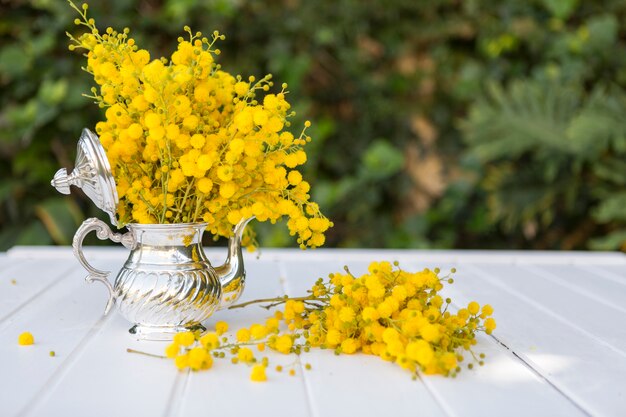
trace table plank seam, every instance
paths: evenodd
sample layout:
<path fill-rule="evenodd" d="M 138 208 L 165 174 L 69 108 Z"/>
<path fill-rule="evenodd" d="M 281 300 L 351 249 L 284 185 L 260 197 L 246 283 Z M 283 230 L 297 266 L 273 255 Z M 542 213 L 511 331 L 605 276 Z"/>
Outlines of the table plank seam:
<path fill-rule="evenodd" d="M 601 304 L 605 305 L 626 314 L 626 308 L 613 303 L 601 297 L 591 293 L 578 285 L 567 281 L 559 277 L 552 273 L 531 265 L 520 265 L 520 267 L 536 274 L 547 280 L 552 282 L 593 300 Z"/>
<path fill-rule="evenodd" d="M 182 411 L 185 395 L 190 377 L 190 371 L 188 368 L 185 372 L 179 371 L 177 372 L 163 416 L 164 417 L 171 417 L 180 416 Z"/>
<path fill-rule="evenodd" d="M 71 275 L 71 271 L 77 267 L 73 265 L 60 274 L 58 279 L 56 278 L 25 300 L 10 311 L 0 318 L 0 324 L 19 312 L 29 304 L 41 296 L 49 290 L 63 281 L 69 276 Z"/>
<path fill-rule="evenodd" d="M 577 265 L 577 267 L 591 273 L 595 276 L 603 278 L 622 285 L 626 286 L 626 278 L 619 275 L 611 271 L 607 270 L 601 266 L 596 266 L 597 270 L 587 265 Z"/>
<path fill-rule="evenodd" d="M 558 385 L 557 383 L 553 381 L 534 367 L 530 361 L 526 360 L 523 354 L 519 354 L 496 336 L 491 333 L 490 337 L 499 345 L 521 362 L 525 367 L 537 377 L 548 385 L 569 402 L 583 413 L 591 417 L 594 415 L 582 405 L 576 401 L 562 389 Z"/>
<path fill-rule="evenodd" d="M 542 374 L 520 355 L 495 335 L 490 333 L 488 340 L 495 344 L 497 348 L 503 351 L 507 355 L 512 355 L 518 360 L 534 375 L 554 389 L 558 395 L 562 396 L 565 400 L 581 411 L 585 415 L 592 417 L 594 415 L 589 412 L 561 389 L 558 386 L 558 385 Z M 449 304 L 458 310 L 460 306 L 453 302 Z"/>
<path fill-rule="evenodd" d="M 315 412 L 312 399 L 313 397 L 313 393 L 312 388 L 310 382 L 307 377 L 304 365 L 302 363 L 300 355 L 296 355 L 296 362 L 302 376 L 302 381 L 306 395 L 307 408 L 309 416 L 313 417 L 319 414 Z M 283 261 L 277 260 L 279 275 L 279 281 L 283 294 L 286 295 L 287 293 L 287 269 L 285 264 Z"/>
<path fill-rule="evenodd" d="M 113 314 L 101 316 L 94 324 L 91 328 L 68 355 L 66 359 L 60 364 L 58 368 L 35 394 L 30 402 L 22 409 L 17 413 L 17 417 L 25 417 L 37 410 L 41 405 L 51 394 L 54 388 L 60 383 L 63 378 L 69 371 L 71 367 L 78 359 L 81 353 L 107 322 L 110 321 Z"/>
<path fill-rule="evenodd" d="M 415 381 L 410 382 L 415 386 L 412 389 L 412 394 L 417 395 L 423 393 L 425 398 L 429 400 L 429 404 L 432 404 L 433 408 L 439 411 L 442 414 L 436 414 L 439 415 L 450 417 L 455 414 L 449 409 L 443 406 L 440 400 L 424 382 L 421 374 L 417 373 L 417 377 L 419 378 L 419 382 Z M 345 266 L 347 264 L 356 264 L 352 258 L 348 259 L 340 259 L 335 258 L 334 261 L 339 262 Z M 290 259 L 282 262 L 286 265 L 282 267 L 287 269 L 287 263 L 298 263 Z M 363 259 L 358 262 L 366 266 L 371 258 L 369 260 Z M 325 274 L 321 274 L 314 275 L 320 278 L 324 278 Z M 325 353 L 332 354 L 332 349 L 327 349 Z M 285 276 L 289 276 L 286 271 L 283 273 L 281 268 L 281 274 Z M 410 378 L 410 373 L 409 376 L 405 375 L 401 376 L 401 378 Z M 392 368 L 394 365 L 390 363 L 384 363 Z M 359 353 L 358 355 L 369 356 L 363 353 Z M 408 260 L 406 264 L 412 264 Z M 340 355 L 337 360 L 342 360 L 340 356 Z M 305 375 L 307 383 L 309 382 Z M 295 295 L 303 295 L 301 294 L 292 294 Z M 309 277 L 315 276 L 311 274 Z M 312 387 L 310 392 L 313 392 Z M 314 415 L 321 415 L 317 413 Z M 327 414 L 320 414 L 323 415 L 329 415 Z M 315 397 L 311 395 L 313 399 Z M 377 357 L 372 357 L 373 359 Z"/>
<path fill-rule="evenodd" d="M 603 340 L 579 326 L 563 317 L 552 310 L 538 303 L 532 299 L 510 288 L 505 284 L 501 283 L 499 279 L 492 274 L 476 266 L 468 264 L 464 264 L 463 266 L 474 272 L 479 279 L 485 280 L 497 287 L 507 292 L 513 296 L 525 302 L 531 306 L 551 316 L 551 317 L 581 333 L 589 338 L 606 347 L 623 357 L 626 358 L 626 352 L 622 350 L 610 343 Z"/>
<path fill-rule="evenodd" d="M 434 389 L 427 377 L 425 379 L 421 372 L 416 373 L 418 379 L 422 384 L 425 388 L 428 393 L 433 400 L 446 416 L 451 417 L 456 416 L 456 413 L 451 409 L 440 395 L 436 389 Z"/>

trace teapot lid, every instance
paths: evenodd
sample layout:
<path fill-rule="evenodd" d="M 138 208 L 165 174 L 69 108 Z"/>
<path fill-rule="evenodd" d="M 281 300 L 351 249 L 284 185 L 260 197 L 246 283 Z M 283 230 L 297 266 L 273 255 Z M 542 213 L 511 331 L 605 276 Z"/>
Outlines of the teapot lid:
<path fill-rule="evenodd" d="M 115 216 L 119 200 L 111 168 L 104 149 L 97 135 L 87 129 L 83 129 L 82 133 L 78 141 L 76 161 L 73 171 L 68 175 L 65 167 L 58 170 L 50 184 L 63 194 L 70 194 L 70 185 L 74 185 L 81 189 L 95 204 L 99 208 L 108 214 L 113 225 L 117 226 L 117 221 Z"/>

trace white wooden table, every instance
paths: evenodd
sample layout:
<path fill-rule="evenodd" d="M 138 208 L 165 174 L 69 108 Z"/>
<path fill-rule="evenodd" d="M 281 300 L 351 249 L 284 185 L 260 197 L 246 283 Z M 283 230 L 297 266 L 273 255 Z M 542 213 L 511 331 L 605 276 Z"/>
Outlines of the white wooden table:
<path fill-rule="evenodd" d="M 290 416 L 626 416 L 626 255 L 605 253 L 317 250 L 263 250 L 260 257 L 247 255 L 248 284 L 242 299 L 303 294 L 315 279 L 349 265 L 353 273 L 363 273 L 370 260 L 399 260 L 404 269 L 415 270 L 426 267 L 457 268 L 456 282 L 445 290 L 457 307 L 472 300 L 493 305 L 498 326 L 492 337 L 482 335 L 475 350 L 487 353 L 485 366 L 462 371 L 456 379 L 425 375 L 415 381 L 401 368 L 368 355 L 336 356 L 330 351 L 315 350 L 300 357 L 271 354 L 270 363 L 296 367 L 296 377 L 268 370 L 269 381 L 257 384 L 249 380 L 249 367 L 218 360 L 209 372 L 178 372 L 171 361 L 127 353 L 127 347 L 162 355 L 165 343 L 136 341 L 126 332 L 130 326 L 117 312 L 102 316 L 107 293 L 101 284 L 86 284 L 85 273 L 67 248 L 19 248 L 0 255 L 0 416 L 135 416 L 234 416 L 239 415 Z M 267 311 L 255 306 L 216 313 L 207 324 L 224 319 L 237 329 L 267 317 Z M 117 270 L 127 254 L 123 249 L 89 249 L 88 256 L 99 267 Z M 35 346 L 17 346 L 17 336 L 26 329 L 35 335 Z M 207 250 L 209 257 L 219 263 L 224 251 Z M 305 372 L 303 363 L 310 363 L 313 369 Z"/>

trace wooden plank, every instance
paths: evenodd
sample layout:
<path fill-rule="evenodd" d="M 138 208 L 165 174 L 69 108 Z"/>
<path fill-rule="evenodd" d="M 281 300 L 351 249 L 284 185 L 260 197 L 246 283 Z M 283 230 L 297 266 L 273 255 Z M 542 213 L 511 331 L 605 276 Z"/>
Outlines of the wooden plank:
<path fill-rule="evenodd" d="M 418 412 L 422 415 L 435 416 L 443 416 L 448 415 L 421 381 L 413 381 L 407 371 L 370 355 L 345 355 L 338 357 L 330 350 L 313 349 L 308 353 L 302 354 L 300 361 L 312 364 L 313 371 L 303 373 L 310 393 L 314 414 L 319 416 L 342 415 L 375 416 L 388 415 L 392 409 L 394 416 L 413 416 Z M 287 294 L 294 296 L 306 295 L 306 290 L 310 288 L 319 277 L 326 278 L 329 273 L 343 271 L 344 260 L 336 260 L 327 262 L 284 262 L 285 289 Z M 358 275 L 367 269 L 367 263 L 349 260 L 351 271 Z"/>
<path fill-rule="evenodd" d="M 21 262 L 25 262 L 23 260 L 21 261 L 8 256 L 6 253 L 0 252 L 0 276 L 1 278 L 3 274 L 2 273 L 8 268 L 14 267 L 17 263 Z"/>
<path fill-rule="evenodd" d="M 290 249 L 261 250 L 262 254 L 282 259 L 309 261 L 315 260 L 328 261 L 343 259 L 343 262 L 352 261 L 368 262 L 375 259 L 397 260 L 401 262 L 411 262 L 415 263 L 432 262 L 436 264 L 456 262 L 508 264 L 537 264 L 554 263 L 558 264 L 611 265 L 617 265 L 626 266 L 626 254 L 610 252 L 522 251 L 494 250 L 401 250 L 379 249 L 316 249 L 312 251 L 305 251 Z"/>
<path fill-rule="evenodd" d="M 287 374 L 288 365 L 294 361 L 294 357 L 266 350 L 257 357 L 267 356 L 271 364 L 267 371 L 268 381 L 262 384 L 250 381 L 250 367 L 242 364 L 236 365 L 231 364 L 228 359 L 216 360 L 212 369 L 205 372 L 191 373 L 185 387 L 183 400 L 170 415 L 177 416 L 202 415 L 209 413 L 213 415 L 224 415 L 267 414 L 271 411 L 272 416 L 309 416 L 311 412 L 308 406 L 309 400 L 302 372 L 298 369 L 297 375 L 292 377 Z M 284 293 L 280 283 L 278 263 L 271 261 L 248 260 L 247 266 L 247 282 L 245 291 L 239 302 L 261 298 L 276 297 Z M 211 324 L 218 320 L 226 320 L 230 327 L 228 334 L 232 337 L 237 329 L 250 326 L 254 323 L 261 323 L 273 313 L 256 306 L 250 306 L 241 309 L 218 311 L 211 319 Z M 286 368 L 281 374 L 273 370 L 278 363 Z"/>
<path fill-rule="evenodd" d="M 603 273 L 597 268 L 590 267 L 584 268 L 579 265 L 576 266 L 547 264 L 540 267 L 534 266 L 523 266 L 523 268 L 532 271 L 533 275 L 553 282 L 585 296 L 600 304 L 607 305 L 626 314 L 626 279 L 622 280 L 616 279 L 608 273 Z"/>
<path fill-rule="evenodd" d="M 506 350 L 492 338 L 481 334 L 474 351 L 486 354 L 485 366 L 477 366 L 471 370 L 465 369 L 454 379 L 449 378 L 424 376 L 423 381 L 442 403 L 450 415 L 526 417 L 527 416 L 560 416 L 564 417 L 587 416 L 587 414 L 543 378 Z M 471 357 L 466 352 L 465 357 Z"/>
<path fill-rule="evenodd" d="M 30 302 L 32 302 L 45 291 L 58 284 L 68 276 L 69 271 L 76 267 L 73 264 L 62 260 L 30 260 L 18 262 L 5 268 L 0 273 L 0 313 L 0 324 L 18 310 Z"/>
<path fill-rule="evenodd" d="M 446 293 L 462 305 L 474 299 L 480 303 L 490 303 L 494 307 L 498 328 L 493 335 L 553 386 L 565 395 L 588 414 L 596 416 L 611 416 L 622 415 L 626 407 L 624 392 L 626 385 L 626 359 L 624 355 L 585 330 L 577 322 L 578 317 L 570 314 L 560 308 L 565 304 L 575 304 L 575 300 L 570 299 L 571 292 L 544 294 L 545 288 L 530 287 L 522 292 L 518 286 L 510 285 L 516 275 L 516 281 L 527 280 L 529 273 L 519 275 L 514 267 L 505 268 L 497 265 L 484 265 L 479 267 L 468 264 L 456 265 L 459 271 L 455 284 L 447 288 Z M 596 303 L 588 302 L 583 307 L 585 314 L 596 308 Z"/>
<path fill-rule="evenodd" d="M 102 303 L 102 294 L 87 287 L 82 280 L 82 272 L 76 269 L 64 279 L 60 280 L 58 284 L 49 288 L 37 298 L 2 323 L 0 327 L 0 355 L 3 359 L 0 383 L 5 389 L 0 390 L 0 415 L 5 416 L 15 415 L 29 405 L 40 391 L 45 390 L 49 380 L 67 361 L 72 359 L 72 353 L 81 343 L 101 317 L 103 311 L 99 308 L 94 309 L 94 305 Z M 35 346 L 18 346 L 17 336 L 24 331 L 30 331 L 35 336 Z M 51 350 L 55 351 L 56 357 L 48 356 Z"/>
<path fill-rule="evenodd" d="M 606 278 L 612 279 L 618 282 L 626 283 L 626 266 L 616 265 L 601 265 L 603 266 L 596 267 L 582 266 L 590 272 L 602 275 Z"/>
<path fill-rule="evenodd" d="M 63 378 L 65 370 L 78 359 L 83 348 L 95 335 L 107 319 L 103 319 L 102 313 L 107 298 L 105 288 L 99 284 L 92 285 L 84 281 L 85 272 L 79 265 L 73 265 L 71 273 L 46 289 L 0 325 L 0 352 L 4 359 L 0 381 L 0 386 L 13 387 L 8 390 L 0 390 L 0 415 L 5 416 L 15 415 L 19 412 L 24 415 L 39 412 L 45 415 L 56 415 L 53 407 L 48 408 L 44 401 L 50 393 L 50 388 Z M 47 276 L 38 261 L 29 261 L 21 271 L 24 280 L 30 282 Z M 23 347 L 17 345 L 17 335 L 26 330 L 31 331 L 36 339 L 35 345 Z M 77 392 L 81 392 L 88 384 L 73 385 L 69 388 L 74 398 L 65 405 L 71 409 L 76 402 Z M 107 366 L 109 353 L 105 349 L 95 362 L 103 366 Z M 95 260 L 94 265 L 99 268 L 115 267 L 110 260 L 104 261 Z M 42 262 L 47 265 L 60 263 L 66 266 L 74 261 L 63 260 L 57 261 L 47 259 Z M 98 404 L 101 400 L 92 402 L 89 410 L 75 415 L 94 415 L 94 404 Z M 49 357 L 49 350 L 55 350 L 55 357 Z M 112 381 L 102 381 L 105 386 L 111 385 Z M 75 414 L 63 412 L 58 416 Z M 86 367 L 94 364 L 84 363 Z"/>
<path fill-rule="evenodd" d="M 546 279 L 546 275 L 533 268 L 522 268 L 518 266 L 488 265 L 480 268 L 489 272 L 491 276 L 499 277 L 501 283 L 514 292 L 527 297 L 553 314 L 560 317 L 567 326 L 577 328 L 588 337 L 595 338 L 601 343 L 613 349 L 626 357 L 626 328 L 623 324 L 626 320 L 626 313 L 607 303 L 601 303 L 597 298 L 569 286 L 566 282 L 566 278 L 559 280 L 552 280 Z M 598 280 L 598 287 L 604 283 Z"/>
<path fill-rule="evenodd" d="M 128 333 L 129 323 L 114 311 L 79 347 L 72 355 L 69 362 L 50 380 L 45 390 L 38 394 L 25 415 L 32 416 L 107 416 L 160 416 L 167 408 L 172 392 L 176 387 L 177 371 L 169 361 L 128 353 L 125 349 L 130 348 L 146 351 L 161 351 L 164 345 L 162 342 L 137 342 Z"/>
<path fill-rule="evenodd" d="M 306 403 L 306 391 L 285 374 L 270 384 L 255 384 L 249 381 L 249 370 L 244 366 L 235 366 L 226 362 L 216 361 L 216 367 L 212 371 L 189 375 L 178 372 L 170 360 L 163 360 L 126 353 L 128 347 L 161 355 L 167 343 L 134 341 L 127 334 L 129 324 L 116 313 L 112 318 L 104 322 L 101 329 L 94 333 L 73 356 L 73 360 L 52 379 L 47 390 L 38 394 L 38 399 L 27 415 L 64 415 L 117 416 L 160 415 L 165 411 L 170 415 L 187 415 L 189 410 L 206 411 L 208 400 L 212 409 L 235 410 L 239 408 L 250 412 L 252 404 L 263 408 L 268 400 L 283 401 L 286 394 L 300 403 Z M 270 283 L 279 281 L 275 263 L 265 263 L 250 264 L 248 271 L 248 291 L 252 297 L 256 294 L 273 293 Z M 217 313 L 210 322 L 230 316 L 235 320 L 231 323 L 235 328 L 267 316 L 266 310 L 245 309 Z M 116 401 L 103 402 L 100 396 L 104 392 Z M 80 398 L 76 399 L 76 387 L 81 387 Z M 246 401 L 239 401 L 241 393 L 247 394 Z M 94 404 L 104 405 L 94 410 Z"/>
<path fill-rule="evenodd" d="M 329 381 L 337 380 L 344 384 L 346 380 L 363 381 L 363 385 L 368 384 L 374 376 L 379 383 L 375 394 L 378 399 L 382 395 L 379 407 L 383 408 L 386 404 L 402 404 L 402 398 L 420 398 L 415 402 L 425 409 L 424 415 L 439 414 L 442 410 L 448 415 L 492 415 L 525 416 L 535 414 L 558 416 L 574 416 L 586 414 L 513 355 L 489 337 L 480 337 L 476 350 L 488 354 L 487 365 L 474 370 L 464 370 L 455 379 L 436 376 L 422 376 L 422 384 L 409 381 L 404 370 L 376 358 L 360 355 L 336 359 L 332 355 L 326 355 L 326 361 L 317 363 L 317 351 L 313 356 L 316 369 L 331 369 L 313 386 L 320 387 L 313 399 L 324 398 L 324 390 L 328 389 Z M 342 271 L 343 263 L 328 264 L 298 262 L 293 264 L 287 263 L 289 268 L 288 293 L 295 295 L 304 293 L 318 276 L 325 277 L 329 272 Z M 349 262 L 351 272 L 356 275 L 365 273 L 368 262 Z M 379 415 L 385 411 L 379 408 L 372 412 L 372 401 L 361 405 L 359 411 L 371 415 Z M 344 360 L 359 357 L 367 363 L 347 365 L 340 367 L 341 374 L 333 371 Z M 406 270 L 420 270 L 426 267 L 435 268 L 437 263 L 403 264 Z M 336 402 L 329 402 L 333 405 L 321 404 L 326 410 L 321 415 L 332 414 Z M 342 411 L 347 412 L 360 405 L 352 403 Z M 476 401 L 488 392 L 489 400 Z M 353 398 L 358 398 L 357 390 L 350 393 Z M 412 410 L 412 406 L 398 409 Z M 367 387 L 362 386 L 358 388 L 367 391 Z M 405 387 L 407 382 L 412 388 Z M 384 260 L 380 257 L 371 259 Z M 331 386 L 336 390 L 341 387 Z M 346 388 L 341 388 L 344 393 Z"/>
<path fill-rule="evenodd" d="M 11 257 L 5 258 L 11 263 L 0 271 L 0 323 L 16 311 L 29 303 L 33 302 L 43 293 L 67 278 L 70 271 L 83 271 L 82 279 L 88 274 L 80 266 L 77 260 L 72 257 L 58 256 L 54 258 L 21 258 L 15 259 Z M 89 261 L 96 267 L 117 272 L 121 266 L 122 258 L 101 258 L 95 251 Z M 64 252 L 71 253 L 71 249 L 65 248 Z M 83 284 L 85 280 L 79 279 Z"/>
<path fill-rule="evenodd" d="M 432 394 L 426 385 L 420 380 L 413 381 L 407 371 L 370 355 L 359 354 L 336 357 L 332 351 L 315 349 L 301 357 L 301 361 L 311 364 L 313 370 L 305 371 L 304 375 L 310 395 L 313 414 L 317 416 L 349 415 L 370 416 L 374 417 L 387 415 L 400 416 L 440 416 L 453 415 L 446 410 Z"/>
<path fill-rule="evenodd" d="M 161 415 L 168 407 L 184 380 L 171 361 L 127 353 L 126 348 L 162 354 L 167 343 L 161 342 L 146 342 L 136 341 L 127 331 L 133 325 L 127 321 L 113 309 L 107 318 L 101 320 L 83 339 L 60 369 L 49 378 L 44 389 L 40 390 L 24 414 L 31 416 L 114 416 Z M 112 257 L 101 257 L 96 253 L 94 264 L 97 268 L 111 269 L 115 273 L 123 259 L 118 256 Z M 97 311 L 100 316 L 106 300 L 101 290 L 96 302 L 91 301 L 90 306 L 92 313 Z M 96 297 L 92 286 L 81 283 L 83 295 L 88 293 L 91 298 Z M 75 302 L 75 298 L 81 300 L 82 295 L 65 294 L 68 298 L 66 303 Z M 80 273 L 81 277 L 85 275 L 81 268 Z"/>

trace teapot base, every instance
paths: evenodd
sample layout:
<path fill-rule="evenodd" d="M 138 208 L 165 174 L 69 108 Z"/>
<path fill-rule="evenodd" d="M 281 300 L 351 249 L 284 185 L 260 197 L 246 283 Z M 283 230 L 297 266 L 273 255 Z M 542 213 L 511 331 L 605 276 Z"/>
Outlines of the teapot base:
<path fill-rule="evenodd" d="M 153 326 L 138 324 L 129 329 L 129 333 L 138 340 L 155 341 L 172 341 L 175 334 L 177 333 L 191 331 L 198 331 L 203 332 L 207 329 L 199 324 L 184 326 Z"/>

